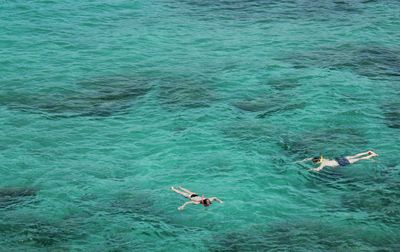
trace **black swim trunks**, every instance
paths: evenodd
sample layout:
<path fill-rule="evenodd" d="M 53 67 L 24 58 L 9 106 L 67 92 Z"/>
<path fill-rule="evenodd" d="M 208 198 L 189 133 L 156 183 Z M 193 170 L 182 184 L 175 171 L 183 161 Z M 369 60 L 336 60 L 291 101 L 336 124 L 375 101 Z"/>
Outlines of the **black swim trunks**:
<path fill-rule="evenodd" d="M 197 197 L 199 196 L 196 194 L 192 194 L 191 193 L 190 198 Z"/>
<path fill-rule="evenodd" d="M 347 158 L 341 157 L 337 157 L 339 158 L 335 158 L 335 161 L 341 166 L 346 166 L 350 164 L 349 160 Z"/>

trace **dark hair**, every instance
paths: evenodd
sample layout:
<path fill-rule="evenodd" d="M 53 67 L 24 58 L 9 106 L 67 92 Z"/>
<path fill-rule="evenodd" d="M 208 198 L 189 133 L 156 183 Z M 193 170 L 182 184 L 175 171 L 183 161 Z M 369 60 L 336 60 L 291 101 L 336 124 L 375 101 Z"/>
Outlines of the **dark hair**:
<path fill-rule="evenodd" d="M 317 163 L 321 161 L 321 158 L 319 157 L 313 157 L 312 160 L 313 163 Z"/>
<path fill-rule="evenodd" d="M 207 207 L 208 206 L 212 204 L 213 203 L 209 200 L 211 199 L 206 198 L 202 200 L 202 202 L 203 206 Z"/>

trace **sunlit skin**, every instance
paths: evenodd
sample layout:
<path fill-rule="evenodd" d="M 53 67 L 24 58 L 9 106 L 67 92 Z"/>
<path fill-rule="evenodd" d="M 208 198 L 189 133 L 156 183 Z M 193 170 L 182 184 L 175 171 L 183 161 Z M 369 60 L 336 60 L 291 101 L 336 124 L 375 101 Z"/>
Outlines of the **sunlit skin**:
<path fill-rule="evenodd" d="M 309 169 L 310 171 L 314 171 L 318 172 L 325 168 L 326 167 L 336 168 L 340 166 L 341 166 L 338 162 L 337 160 L 333 160 L 329 159 L 322 158 L 309 158 L 302 160 L 305 161 L 311 161 L 316 164 L 319 164 L 319 167 Z M 349 156 L 343 157 L 348 160 L 348 164 L 352 164 L 359 161 L 369 159 L 378 156 L 375 152 L 371 151 L 367 151 L 367 152 L 360 153 L 352 156 Z"/>
<path fill-rule="evenodd" d="M 214 201 L 220 202 L 218 203 L 222 203 L 224 202 L 216 197 L 214 197 L 206 198 L 198 196 L 196 193 L 192 192 L 187 189 L 184 188 L 180 186 L 179 185 L 178 189 L 174 187 L 171 187 L 171 190 L 189 199 L 190 200 L 182 205 L 183 206 L 178 207 L 178 210 L 184 210 L 184 209 L 187 205 L 192 204 L 198 205 L 201 204 L 206 207 L 207 206 L 212 205 L 210 204 Z"/>

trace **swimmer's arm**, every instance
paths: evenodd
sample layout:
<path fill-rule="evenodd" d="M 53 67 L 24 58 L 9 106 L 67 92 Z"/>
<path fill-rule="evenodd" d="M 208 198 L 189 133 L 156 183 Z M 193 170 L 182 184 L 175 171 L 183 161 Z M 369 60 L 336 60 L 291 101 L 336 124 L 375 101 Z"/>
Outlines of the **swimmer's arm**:
<path fill-rule="evenodd" d="M 184 210 L 185 207 L 189 204 L 195 204 L 191 201 L 189 201 L 185 203 L 181 206 L 177 208 L 179 209 L 177 210 L 181 210 L 179 211 Z"/>
<path fill-rule="evenodd" d="M 210 201 L 216 201 L 220 203 L 222 203 L 224 202 L 216 197 L 212 197 L 211 196 Z"/>
<path fill-rule="evenodd" d="M 315 168 L 308 169 L 311 171 L 317 171 L 318 172 L 322 170 L 325 166 L 326 165 L 321 164 L 319 167 Z"/>
<path fill-rule="evenodd" d="M 309 161 L 313 159 L 314 158 L 305 158 L 305 159 L 297 161 L 294 163 L 299 163 Z"/>
<path fill-rule="evenodd" d="M 360 153 L 355 155 L 357 156 L 361 155 L 359 156 L 364 155 L 371 155 L 369 154 L 374 152 L 371 151 L 367 151 L 365 152 Z"/>

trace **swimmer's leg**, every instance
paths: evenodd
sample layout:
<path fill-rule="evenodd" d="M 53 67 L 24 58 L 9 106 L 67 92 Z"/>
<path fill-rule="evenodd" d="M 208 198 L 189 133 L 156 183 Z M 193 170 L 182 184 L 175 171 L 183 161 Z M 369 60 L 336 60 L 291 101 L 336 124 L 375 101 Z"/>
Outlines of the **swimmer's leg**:
<path fill-rule="evenodd" d="M 189 198 L 190 196 L 188 193 L 184 192 L 182 192 L 173 187 L 171 187 L 171 190 L 185 197 Z"/>
<path fill-rule="evenodd" d="M 180 186 L 179 185 L 179 189 L 180 189 L 185 192 L 191 195 L 196 193 L 192 192 L 191 191 Z"/>

